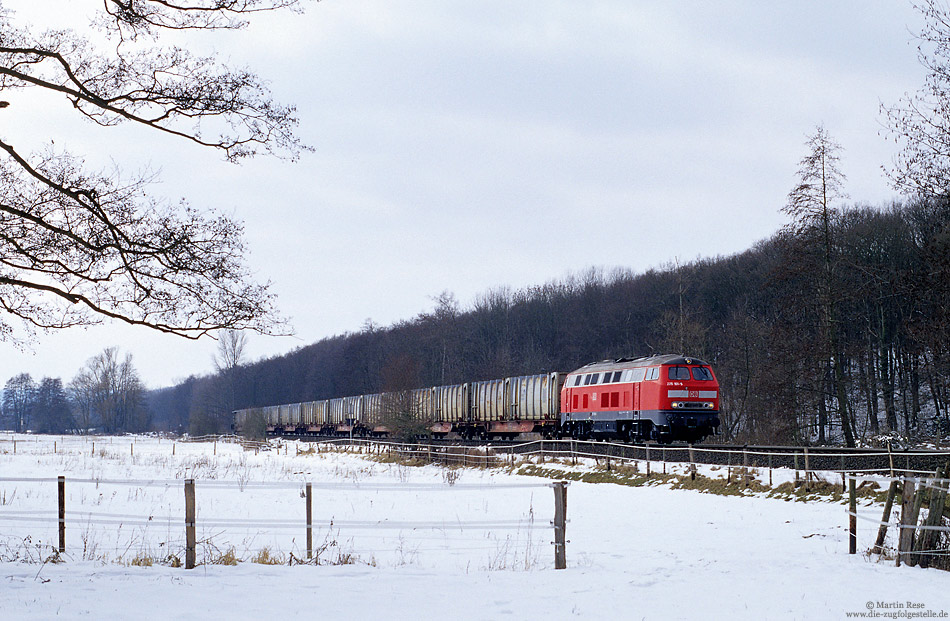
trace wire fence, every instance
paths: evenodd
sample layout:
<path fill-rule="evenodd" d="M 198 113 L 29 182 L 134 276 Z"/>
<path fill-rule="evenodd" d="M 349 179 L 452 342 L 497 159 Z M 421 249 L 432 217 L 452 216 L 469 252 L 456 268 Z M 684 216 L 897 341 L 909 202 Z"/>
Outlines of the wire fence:
<path fill-rule="evenodd" d="M 550 531 L 555 524 L 534 506 L 534 491 L 553 487 L 546 483 L 472 484 L 459 483 L 355 482 L 242 482 L 217 480 L 166 480 L 45 477 L 1 477 L 0 482 L 0 560 L 41 560 L 69 558 L 108 560 L 136 564 L 145 558 L 174 565 L 206 564 L 258 558 L 263 554 L 270 561 L 324 564 L 379 563 L 405 564 L 424 552 L 470 564 L 474 551 L 488 568 L 533 567 L 546 565 L 541 559 L 543 543 L 538 531 Z M 460 503 L 456 498 L 471 492 L 472 501 Z M 449 494 L 456 500 L 432 502 Z M 30 499 L 24 508 L 16 495 Z M 193 501 L 189 510 L 189 486 Z"/>
<path fill-rule="evenodd" d="M 645 445 L 567 440 L 540 440 L 516 444 L 488 444 L 480 446 L 438 443 L 398 443 L 385 441 L 340 438 L 315 440 L 312 444 L 315 451 L 327 446 L 337 446 L 377 455 L 389 455 L 404 459 L 451 466 L 494 467 L 514 464 L 516 458 L 532 458 L 570 460 L 572 464 L 585 459 L 606 465 L 634 465 L 648 473 L 666 473 L 670 464 L 686 465 L 694 472 L 697 465 L 718 466 L 750 472 L 783 469 L 793 473 L 795 484 L 808 482 L 818 472 L 841 475 L 843 484 L 848 473 L 928 475 L 950 461 L 950 450 L 921 451 L 857 450 L 805 447 L 720 447 Z"/>
<path fill-rule="evenodd" d="M 911 566 L 930 567 L 933 563 L 946 569 L 950 551 L 945 533 L 950 533 L 945 517 L 946 501 L 950 487 L 950 463 L 927 477 L 906 475 L 899 477 L 870 476 L 854 474 L 848 476 L 849 496 L 849 553 L 855 554 L 857 550 L 857 539 L 858 521 L 877 527 L 875 542 L 869 553 L 881 555 L 892 553 L 898 566 L 904 563 Z M 883 515 L 879 518 L 858 511 L 856 500 L 856 487 L 858 483 L 887 484 L 888 491 L 884 504 Z M 885 546 L 887 535 L 892 528 L 896 535 L 896 545 Z M 892 519 L 894 503 L 900 494 L 900 515 Z"/>
<path fill-rule="evenodd" d="M 406 457 L 434 461 L 448 465 L 488 466 L 501 464 L 515 456 L 539 456 L 545 458 L 591 459 L 616 463 L 635 462 L 661 464 L 681 463 L 762 469 L 783 468 L 805 472 L 816 471 L 839 473 L 905 473 L 926 475 L 950 461 L 950 450 L 843 449 L 832 447 L 780 447 L 632 444 L 612 442 L 569 440 L 539 440 L 510 444 L 465 445 L 446 442 L 425 442 L 403 443 L 377 439 L 304 437 L 294 438 L 317 449 L 323 446 L 355 447 L 365 452 L 397 454 Z M 234 435 L 214 435 L 174 437 L 149 436 L 72 436 L 54 436 L 53 452 L 113 450 L 118 452 L 125 445 L 133 456 L 136 443 L 141 440 L 164 442 L 173 452 L 178 444 L 236 444 L 248 451 L 287 451 L 289 444 L 281 440 L 250 440 Z M 0 432 L 0 451 L 29 451 L 32 444 L 46 451 L 49 436 L 26 436 Z"/>

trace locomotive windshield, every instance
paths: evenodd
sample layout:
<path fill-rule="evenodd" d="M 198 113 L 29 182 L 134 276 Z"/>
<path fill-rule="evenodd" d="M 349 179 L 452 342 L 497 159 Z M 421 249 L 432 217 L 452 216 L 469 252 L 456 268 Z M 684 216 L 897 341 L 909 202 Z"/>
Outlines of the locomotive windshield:
<path fill-rule="evenodd" d="M 688 367 L 677 366 L 670 366 L 668 372 L 668 378 L 671 380 L 690 380 L 690 375 Z"/>
<path fill-rule="evenodd" d="M 668 378 L 671 380 L 689 380 L 691 371 L 693 380 L 702 381 L 710 381 L 713 379 L 709 369 L 702 367 L 670 366 L 668 372 Z"/>

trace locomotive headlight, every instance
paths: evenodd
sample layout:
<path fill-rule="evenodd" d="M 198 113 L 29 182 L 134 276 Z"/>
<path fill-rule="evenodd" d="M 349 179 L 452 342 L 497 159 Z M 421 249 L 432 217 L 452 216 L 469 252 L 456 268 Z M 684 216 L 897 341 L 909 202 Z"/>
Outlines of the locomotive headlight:
<path fill-rule="evenodd" d="M 705 408 L 709 409 L 713 409 L 714 407 L 714 403 L 712 402 L 705 402 L 704 405 Z"/>
<path fill-rule="evenodd" d="M 679 402 L 673 402 L 672 404 L 672 408 L 676 409 L 677 408 L 681 408 L 682 406 L 683 405 Z"/>

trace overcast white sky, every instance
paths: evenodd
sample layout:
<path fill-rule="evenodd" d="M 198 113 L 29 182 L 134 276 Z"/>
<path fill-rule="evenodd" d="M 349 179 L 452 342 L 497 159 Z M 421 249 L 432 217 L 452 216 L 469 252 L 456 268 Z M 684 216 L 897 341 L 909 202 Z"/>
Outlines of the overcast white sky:
<path fill-rule="evenodd" d="M 265 15 L 241 33 L 208 33 L 180 41 L 196 51 L 216 51 L 233 64 L 247 64 L 268 80 L 277 99 L 298 106 L 301 136 L 317 150 L 294 163 L 262 158 L 237 166 L 222 162 L 219 154 L 137 128 L 76 127 L 62 103 L 26 101 L 26 94 L 3 94 L 13 104 L 3 112 L 0 133 L 20 149 L 54 140 L 95 164 L 162 170 L 158 193 L 225 210 L 246 223 L 251 265 L 262 280 L 272 280 L 283 312 L 293 320 L 295 338 L 249 337 L 252 358 L 281 354 L 331 335 L 358 330 L 368 318 L 383 326 L 433 308 L 432 298 L 447 289 L 465 306 L 492 287 L 523 288 L 598 266 L 643 269 L 743 251 L 784 224 L 780 209 L 794 180 L 806 136 L 821 122 L 843 147 L 842 165 L 851 201 L 880 204 L 895 197 L 880 169 L 894 157 L 879 108 L 923 84 L 914 37 L 922 21 L 906 0 L 699 1 L 637 0 L 447 2 L 443 0 L 325 0 L 310 4 L 305 15 Z M 211 370 L 215 341 L 196 342 L 112 324 L 40 336 L 31 353 L 0 342 L 0 383 L 20 372 L 71 379 L 87 359 L 110 345 L 130 352 L 147 386 L 155 388 Z M 4 7 L 60 17 L 102 4 L 92 0 L 3 0 Z"/>

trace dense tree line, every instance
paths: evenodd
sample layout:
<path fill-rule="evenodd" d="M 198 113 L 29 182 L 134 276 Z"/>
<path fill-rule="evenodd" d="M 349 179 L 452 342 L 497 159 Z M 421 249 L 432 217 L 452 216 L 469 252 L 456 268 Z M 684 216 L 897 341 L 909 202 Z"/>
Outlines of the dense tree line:
<path fill-rule="evenodd" d="M 466 310 L 449 293 L 438 296 L 433 310 L 385 329 L 368 322 L 360 332 L 325 339 L 282 356 L 239 366 L 151 394 L 155 420 L 172 429 L 187 429 L 188 418 L 216 403 L 217 418 L 202 416 L 206 430 L 227 430 L 230 408 L 314 400 L 383 390 L 394 369 L 412 363 L 417 386 L 447 384 L 556 370 L 568 371 L 593 360 L 673 351 L 701 357 L 713 364 L 722 385 L 723 438 L 741 442 L 817 442 L 846 440 L 847 430 L 858 439 L 884 432 L 921 435 L 950 432 L 950 311 L 950 205 L 945 201 L 919 201 L 876 208 L 858 206 L 828 211 L 829 239 L 833 242 L 834 268 L 823 271 L 826 247 L 817 253 L 811 239 L 790 227 L 745 252 L 637 274 L 622 270 L 606 273 L 599 270 L 519 291 L 496 289 L 482 295 Z M 829 321 L 837 334 L 832 363 L 840 366 L 840 393 L 826 347 Z M 826 305 L 831 291 L 835 300 L 834 317 L 827 316 Z"/>

